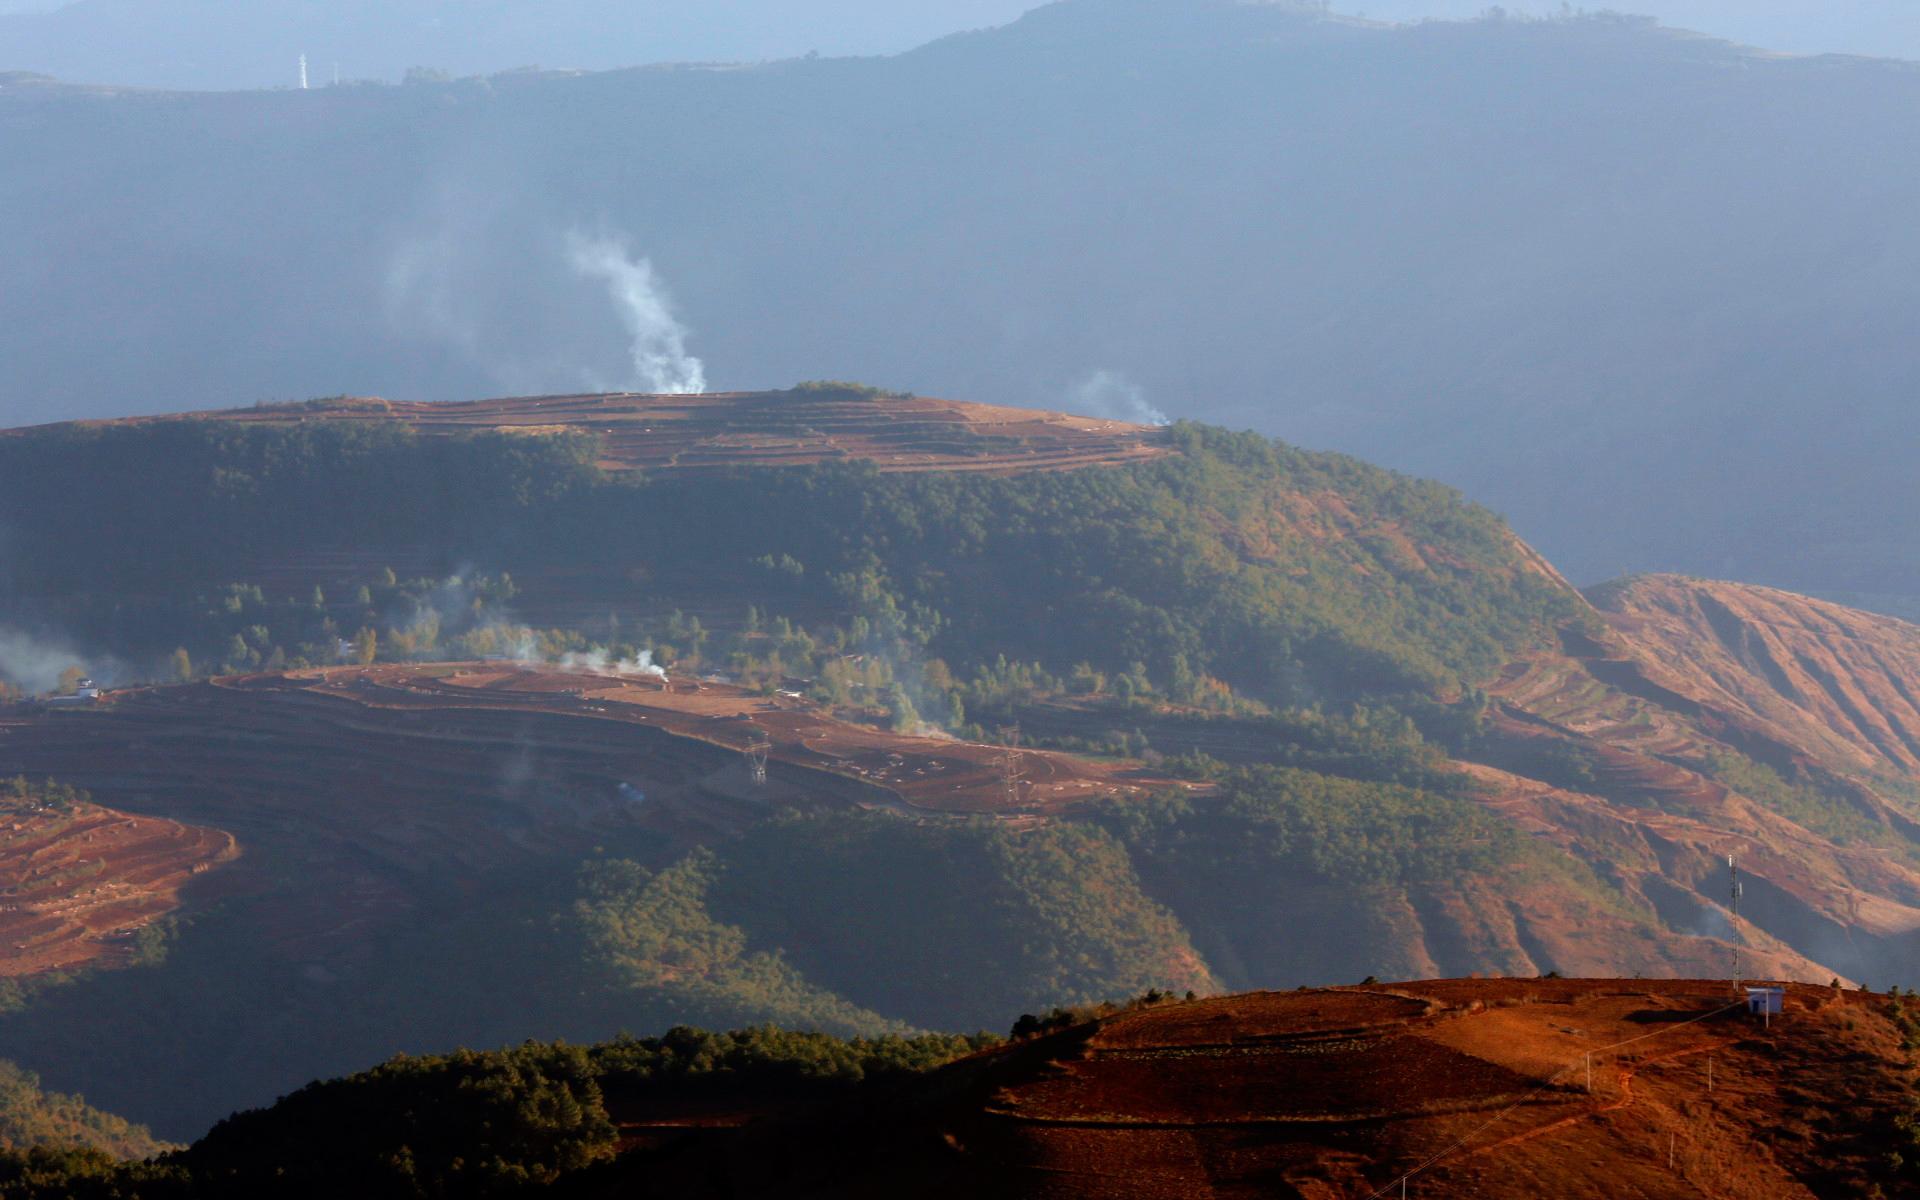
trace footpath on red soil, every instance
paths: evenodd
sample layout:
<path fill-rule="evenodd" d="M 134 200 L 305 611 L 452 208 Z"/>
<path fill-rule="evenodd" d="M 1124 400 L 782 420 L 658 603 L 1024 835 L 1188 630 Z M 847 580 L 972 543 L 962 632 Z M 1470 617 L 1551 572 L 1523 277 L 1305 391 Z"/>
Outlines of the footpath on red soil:
<path fill-rule="evenodd" d="M 840 1111 L 766 1120 L 718 1138 L 708 1111 L 698 1136 L 628 1156 L 625 1175 L 678 1197 L 977 1196 L 1158 1200 L 1199 1196 L 1361 1200 L 1407 1197 L 1738 1197 L 1764 1200 L 1861 1195 L 1882 1178 L 1894 1119 L 1910 1100 L 1907 1062 L 1884 995 L 1791 985 L 1782 1014 L 1764 1025 L 1729 981 L 1458 980 L 1230 996 L 1142 1009 L 962 1060 L 883 1100 Z"/>
<path fill-rule="evenodd" d="M 0 884 L 11 907 L 0 913 L 0 974 L 29 974 L 113 957 L 114 937 L 194 897 L 242 896 L 289 959 L 318 962 L 359 950 L 373 931 L 502 868 L 587 856 L 609 838 L 641 832 L 688 848 L 786 807 L 880 808 L 925 820 L 983 816 L 1018 824 L 1041 823 L 1099 799 L 1179 784 L 1132 764 L 1026 750 L 1012 759 L 999 747 L 893 733 L 837 719 L 794 697 L 769 698 L 721 684 L 605 676 L 493 663 L 332 669 L 123 691 L 88 709 L 0 708 L 0 776 L 55 777 L 138 817 L 92 808 L 65 818 L 17 818 L 0 847 Z M 765 780 L 755 778 L 753 746 L 764 748 Z"/>
<path fill-rule="evenodd" d="M 425 436 L 436 437 L 487 430 L 534 435 L 574 430 L 601 438 L 601 466 L 610 470 L 704 470 L 799 465 L 856 459 L 870 461 L 880 472 L 961 471 L 999 474 L 1125 464 L 1169 453 L 1161 430 L 1120 421 L 921 397 L 874 397 L 852 389 L 820 388 L 773 392 L 661 396 L 629 393 L 504 398 L 469 402 L 425 402 L 356 398 L 151 417 L 123 418 L 111 424 L 141 424 L 188 418 L 281 426 L 316 419 L 404 423 Z"/>

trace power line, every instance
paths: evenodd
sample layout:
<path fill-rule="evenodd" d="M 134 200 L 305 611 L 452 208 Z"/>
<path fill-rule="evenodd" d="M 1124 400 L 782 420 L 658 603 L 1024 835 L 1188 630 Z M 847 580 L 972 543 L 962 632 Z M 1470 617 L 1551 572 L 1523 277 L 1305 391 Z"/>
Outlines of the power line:
<path fill-rule="evenodd" d="M 1368 1195 L 1365 1200 L 1379 1200 L 1397 1187 L 1404 1193 L 1408 1181 L 1449 1156 L 1522 1105 L 1531 1101 L 1536 1094 L 1554 1087 L 1561 1078 L 1583 1063 L 1589 1063 L 1591 1055 L 1613 1050 L 1668 1033 L 1745 1006 L 1747 1002 L 1743 999 L 1667 1027 L 1583 1052 L 1582 1060 L 1572 1061 L 1500 1110 L 1487 1120 L 1440 1151 Z"/>
<path fill-rule="evenodd" d="M 767 764 L 772 745 L 770 739 L 761 731 L 755 730 L 751 733 L 749 743 L 742 749 L 747 761 L 750 781 L 757 785 L 764 785 L 767 781 Z"/>

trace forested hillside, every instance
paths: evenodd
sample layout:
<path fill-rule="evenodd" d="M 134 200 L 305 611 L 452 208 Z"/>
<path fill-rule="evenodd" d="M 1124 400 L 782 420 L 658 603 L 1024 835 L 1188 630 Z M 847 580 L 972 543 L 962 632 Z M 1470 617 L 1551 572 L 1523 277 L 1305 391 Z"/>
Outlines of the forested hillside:
<path fill-rule="evenodd" d="M 1473 974 L 1696 975 L 1720 970 L 1733 943 L 1752 972 L 1806 980 L 1903 978 L 1920 964 L 1920 811 L 1900 664 L 1920 660 L 1920 629 L 1765 590 L 1651 579 L 1582 596 L 1492 514 L 1445 488 L 1337 456 L 1191 423 L 1152 428 L 918 400 L 845 383 L 742 397 L 537 397 L 439 409 L 339 399 L 202 416 L 12 431 L 0 436 L 0 509 L 9 515 L 0 774 L 81 789 L 152 828 L 194 833 L 209 853 L 169 860 L 169 892 L 133 911 L 116 875 L 51 861 L 28 838 L 74 850 L 95 831 L 59 814 L 18 825 L 7 844 L 31 879 L 9 952 L 0 1054 L 182 1140 L 227 1114 L 390 1053 L 768 1021 L 855 1037 L 990 1026 L 1010 1012 L 1137 994 Z M 1738 915 L 1723 908 L 1729 852 L 1748 886 Z M 154 879 L 145 840 L 123 857 Z"/>
<path fill-rule="evenodd" d="M 589 769 L 580 734 L 527 724 L 370 733 L 346 712 L 319 724 L 298 696 L 220 688 L 132 695 L 44 730 L 22 725 L 0 759 L 239 832 L 241 858 L 135 970 L 23 984 L 0 1044 L 183 1137 L 231 1106 L 363 1060 L 394 1039 L 424 1049 L 511 1038 L 531 1013 L 549 1035 L 771 1020 L 854 1035 L 978 1026 L 1005 1012 L 1135 993 L 1352 974 L 1421 960 L 1455 935 L 1384 926 L 1371 949 L 1334 936 L 1276 944 L 1267 914 L 1361 867 L 1390 906 L 1458 871 L 1540 873 L 1521 843 L 1488 827 L 1465 784 L 1393 703 L 1439 730 L 1479 719 L 1478 680 L 1586 618 L 1584 603 L 1487 512 L 1440 486 L 1250 435 L 1182 424 L 1139 461 L 1061 470 L 885 472 L 863 459 L 786 468 L 612 469 L 587 428 L 425 434 L 403 419 L 336 420 L 322 404 L 241 419 L 53 427 L 0 436 L 0 494 L 13 528 L 3 620 L 129 681 L 368 663 L 550 657 L 590 672 L 638 662 L 676 678 L 723 677 L 904 734 L 997 738 L 1056 698 L 1085 708 L 1084 733 L 1038 731 L 1028 740 L 1103 755 L 1092 796 L 1135 796 L 1094 821 L 1054 821 L 1053 775 L 992 785 L 939 819 L 905 821 L 886 793 L 803 776 L 774 813 L 740 810 L 723 757 L 608 741 L 606 765 Z M 1138 727 L 1169 707 L 1246 732 L 1294 765 L 1282 775 L 1220 777 L 1203 754 L 1171 767 Z M 1019 446 L 959 429 L 952 452 L 1020 460 Z M 1569 905 L 1584 884 L 1570 860 L 1552 860 L 1541 879 Z M 362 950 L 330 933 L 345 895 L 369 930 Z M 558 815 L 609 793 L 639 818 Z M 277 1030 L 325 1014 L 328 1034 L 287 1045 Z M 155 1013 L 165 1036 L 119 1037 L 133 1011 Z M 94 753 L 88 729 L 163 756 Z M 852 390 L 880 423 L 911 402 Z M 334 814 L 321 835 L 302 834 L 305 798 Z M 1217 843 L 1235 846 L 1235 866 L 1193 874 Z M 737 403 L 755 422 L 780 409 L 779 394 Z M 209 787 L 181 787 L 166 763 L 185 762 Z M 1250 909 L 1230 897 L 1250 884 L 1272 892 Z M 1188 799 L 1144 799 L 1182 777 Z M 290 760 L 304 762 L 299 783 L 271 782 Z M 377 887 L 360 863 L 393 855 Z M 272 865 L 295 855 L 306 864 L 291 882 Z M 358 774 L 359 759 L 389 763 L 377 781 Z M 917 773 L 944 768 L 933 740 Z M 785 397 L 812 420 L 811 392 Z M 455 743 L 477 758 L 456 774 Z"/>
<path fill-rule="evenodd" d="M 82 1097 L 43 1091 L 38 1077 L 10 1063 L 0 1061 L 0 1151 L 20 1151 L 39 1146 L 76 1148 L 118 1158 L 147 1158 L 169 1148 L 143 1127 L 89 1106 Z M 0 1167 L 0 1188 L 5 1182 L 5 1169 Z"/>
<path fill-rule="evenodd" d="M 1445 488 L 1345 459 L 1195 425 L 1172 430 L 1173 455 L 1119 468 L 984 476 L 950 471 L 885 476 L 863 461 L 775 471 L 609 475 L 594 466 L 593 438 L 583 433 L 490 433 L 427 440 L 402 424 L 321 420 L 281 427 L 204 421 L 50 428 L 0 439 L 0 493 L 11 529 L 8 579 L 19 624 L 58 616 L 69 639 L 125 659 L 156 663 L 181 640 L 197 662 L 256 624 L 291 658 L 330 627 L 347 636 L 402 598 L 375 577 L 386 563 L 428 545 L 431 563 L 533 581 L 606 559 L 680 581 L 711 622 L 755 609 L 770 616 L 835 610 L 862 623 L 864 648 L 941 659 L 964 678 L 1002 658 L 1065 674 L 1083 662 L 1116 676 L 1134 669 L 1197 700 L 1207 675 L 1274 703 L 1463 687 L 1524 648 L 1548 644 L 1551 626 L 1584 607 L 1492 514 Z M 364 580 L 384 593 L 268 595 L 257 584 L 315 551 L 351 546 Z M 610 604 L 631 617 L 663 617 L 647 583 L 624 580 Z M 89 486 L 68 491 L 59 482 L 82 475 Z"/>

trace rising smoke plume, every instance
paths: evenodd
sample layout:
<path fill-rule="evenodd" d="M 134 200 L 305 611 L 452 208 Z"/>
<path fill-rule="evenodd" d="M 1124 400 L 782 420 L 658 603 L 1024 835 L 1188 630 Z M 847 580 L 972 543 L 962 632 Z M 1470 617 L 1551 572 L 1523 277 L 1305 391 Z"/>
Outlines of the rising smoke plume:
<path fill-rule="evenodd" d="M 623 241 L 606 237 L 591 237 L 575 232 L 567 236 L 569 262 L 578 275 L 603 281 L 631 337 L 630 351 L 634 371 L 633 390 L 669 394 L 699 393 L 706 389 L 704 363 L 686 350 L 687 330 L 680 324 L 648 258 L 634 258 Z"/>
<path fill-rule="evenodd" d="M 11 683 L 31 693 L 52 692 L 58 685 L 61 674 L 70 668 L 77 667 L 108 682 L 118 679 L 124 672 L 120 664 L 112 661 L 98 662 L 58 639 L 38 637 L 12 627 L 0 627 L 0 681 Z"/>
<path fill-rule="evenodd" d="M 615 659 L 607 650 L 596 648 L 590 651 L 565 654 L 557 663 L 562 669 L 582 671 L 590 673 L 626 677 L 639 676 L 667 680 L 667 671 L 653 661 L 652 650 L 641 650 L 636 657 Z"/>
<path fill-rule="evenodd" d="M 1138 424 L 1161 426 L 1171 423 L 1167 415 L 1147 402 L 1144 390 L 1121 372 L 1099 368 L 1069 389 L 1069 410 L 1085 415 Z"/>

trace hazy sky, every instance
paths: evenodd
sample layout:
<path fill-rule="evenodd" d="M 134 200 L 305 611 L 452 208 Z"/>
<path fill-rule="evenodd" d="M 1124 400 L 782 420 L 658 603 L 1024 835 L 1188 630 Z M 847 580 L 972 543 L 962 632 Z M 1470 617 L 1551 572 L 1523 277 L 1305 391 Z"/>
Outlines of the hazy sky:
<path fill-rule="evenodd" d="M 662 53 L 671 58 L 685 41 L 687 50 L 745 59 L 798 55 L 814 49 L 827 54 L 892 53 L 956 30 L 1006 22 L 1034 5 L 1032 0 L 837 0 L 781 0 L 776 4 L 694 0 L 645 0 L 634 8 L 654 15 L 673 47 L 661 44 Z M 1792 52 L 1848 52 L 1920 59 L 1920 0 L 1602 0 L 1579 6 L 1649 13 L 1670 25 L 1693 28 L 1758 46 Z M 1429 17 L 1470 18 L 1490 7 L 1486 0 L 1334 0 L 1334 9 L 1393 21 Z M 167 5 L 169 0 L 72 0 L 101 14 Z M 1504 0 L 1507 11 L 1536 14 L 1559 11 L 1561 0 Z M 56 0 L 0 0 L 0 13 L 45 10 L 63 6 Z M 170 0 L 189 13 L 209 7 L 201 0 Z M 33 64 L 0 62 L 0 69 Z"/>

